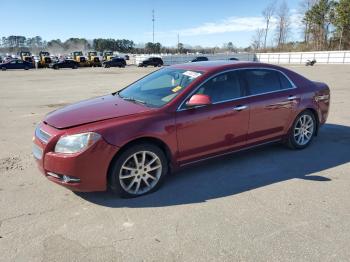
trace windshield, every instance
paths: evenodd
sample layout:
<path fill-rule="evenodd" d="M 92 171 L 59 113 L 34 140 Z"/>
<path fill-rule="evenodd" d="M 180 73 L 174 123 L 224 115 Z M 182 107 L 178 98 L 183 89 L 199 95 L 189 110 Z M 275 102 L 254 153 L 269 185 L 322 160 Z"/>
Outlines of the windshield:
<path fill-rule="evenodd" d="M 161 107 L 168 103 L 181 93 L 187 86 L 197 78 L 202 75 L 202 72 L 185 70 L 181 69 L 166 68 L 157 71 L 147 76 L 132 84 L 118 93 L 119 96 L 123 99 L 141 103 L 153 107 Z"/>

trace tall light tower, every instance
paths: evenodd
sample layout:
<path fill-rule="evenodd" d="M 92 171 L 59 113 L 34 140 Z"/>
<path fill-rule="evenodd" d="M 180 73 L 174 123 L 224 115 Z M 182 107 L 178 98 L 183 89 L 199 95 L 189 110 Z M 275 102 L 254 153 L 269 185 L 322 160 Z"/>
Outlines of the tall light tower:
<path fill-rule="evenodd" d="M 152 9 L 152 17 L 153 31 L 153 45 L 155 41 L 154 36 L 154 30 L 155 18 L 154 9 Z"/>

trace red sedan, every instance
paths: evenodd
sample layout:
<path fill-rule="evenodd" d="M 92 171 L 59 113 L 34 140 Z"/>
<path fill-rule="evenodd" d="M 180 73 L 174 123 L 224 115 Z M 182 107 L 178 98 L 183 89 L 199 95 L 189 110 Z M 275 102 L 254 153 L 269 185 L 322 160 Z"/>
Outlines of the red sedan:
<path fill-rule="evenodd" d="M 148 75 L 116 93 L 80 102 L 49 113 L 35 131 L 33 154 L 41 171 L 49 180 L 75 191 L 103 191 L 109 188 L 124 197 L 135 197 L 154 191 L 160 186 L 168 173 L 185 165 L 267 143 L 281 141 L 294 149 L 303 149 L 309 145 L 321 126 L 327 119 L 330 101 L 330 90 L 326 84 L 311 81 L 296 73 L 284 68 L 272 65 L 248 62 L 227 62 L 219 61 L 182 64 L 161 69 Z"/>

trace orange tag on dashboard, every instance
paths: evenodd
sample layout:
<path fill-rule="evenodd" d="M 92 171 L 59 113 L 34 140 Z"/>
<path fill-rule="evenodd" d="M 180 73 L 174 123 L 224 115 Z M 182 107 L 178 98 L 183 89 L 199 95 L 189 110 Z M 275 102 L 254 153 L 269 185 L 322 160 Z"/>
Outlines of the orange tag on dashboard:
<path fill-rule="evenodd" d="M 172 92 L 174 92 L 175 93 L 182 89 L 182 87 L 180 86 L 178 86 L 174 88 L 173 87 Z"/>

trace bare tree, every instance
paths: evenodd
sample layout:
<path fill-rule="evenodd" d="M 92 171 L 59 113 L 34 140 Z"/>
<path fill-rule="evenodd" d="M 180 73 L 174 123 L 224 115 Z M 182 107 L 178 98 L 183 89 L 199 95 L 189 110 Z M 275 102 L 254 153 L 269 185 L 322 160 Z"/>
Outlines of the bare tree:
<path fill-rule="evenodd" d="M 252 43 L 251 45 L 254 50 L 258 50 L 262 48 L 261 47 L 262 45 L 265 32 L 265 30 L 261 28 L 260 28 L 256 30 L 254 35 L 252 39 Z"/>
<path fill-rule="evenodd" d="M 290 23 L 290 19 L 289 8 L 285 0 L 283 0 L 283 1 L 280 5 L 276 15 L 277 17 L 276 37 L 277 43 L 277 47 L 280 48 L 286 43 L 288 36 Z"/>
<path fill-rule="evenodd" d="M 262 14 L 264 18 L 266 25 L 265 29 L 264 44 L 264 49 L 266 49 L 266 45 L 268 32 L 270 27 L 271 18 L 273 17 L 275 11 L 276 1 L 272 1 L 263 11 Z"/>

